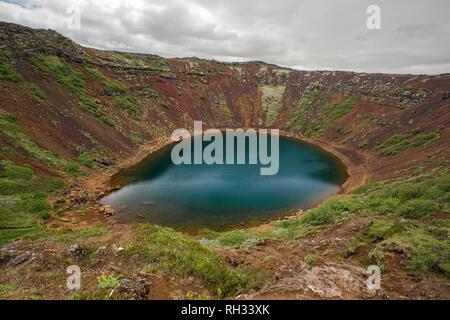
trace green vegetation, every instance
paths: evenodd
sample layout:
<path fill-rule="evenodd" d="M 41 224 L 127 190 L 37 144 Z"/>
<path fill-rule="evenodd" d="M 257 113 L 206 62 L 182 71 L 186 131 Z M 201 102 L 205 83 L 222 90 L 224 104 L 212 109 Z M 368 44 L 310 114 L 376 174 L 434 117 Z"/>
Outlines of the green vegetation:
<path fill-rule="evenodd" d="M 38 146 L 32 141 L 23 133 L 21 128 L 16 119 L 13 115 L 0 108 L 0 132 L 1 132 L 12 139 L 16 145 L 22 148 L 28 152 L 31 156 L 41 161 L 42 163 L 53 166 L 62 170 L 64 170 L 70 163 L 66 160 L 62 158 L 55 155 L 51 152 Z"/>
<path fill-rule="evenodd" d="M 206 285 L 219 297 L 227 297 L 235 294 L 242 290 L 252 288 L 259 288 L 266 282 L 271 280 L 274 277 L 262 271 L 244 268 L 233 268 L 227 264 L 225 260 L 211 250 L 201 245 L 199 241 L 192 239 L 185 235 L 167 228 L 149 225 L 139 225 L 138 230 L 141 237 L 137 243 L 125 249 L 128 256 L 139 254 L 143 259 L 142 263 L 153 271 L 159 271 L 164 272 L 169 271 L 179 276 L 193 276 L 200 280 Z"/>
<path fill-rule="evenodd" d="M 77 158 L 77 161 L 82 164 L 90 168 L 95 170 L 99 170 L 101 168 L 99 164 L 94 161 L 94 159 L 98 159 L 100 157 L 98 153 L 94 150 L 88 150 L 90 151 L 85 151 L 81 152 Z"/>
<path fill-rule="evenodd" d="M 430 144 L 439 140 L 441 136 L 439 129 L 428 133 L 419 133 L 422 131 L 417 129 L 403 134 L 398 134 L 394 135 L 386 140 L 383 144 L 379 145 L 378 148 L 385 156 L 395 155 L 401 152 L 410 148 L 414 148 L 424 146 Z"/>
<path fill-rule="evenodd" d="M 94 227 L 76 230 L 64 231 L 60 233 L 53 234 L 52 237 L 58 241 L 65 243 L 69 243 L 75 241 L 81 241 L 92 238 L 103 236 L 106 232 L 106 228 L 101 225 Z"/>
<path fill-rule="evenodd" d="M 9 62 L 8 57 L 7 57 L 1 53 L 0 54 L 0 80 L 4 80 L 14 82 L 23 82 L 24 78 L 18 73 L 13 65 Z"/>
<path fill-rule="evenodd" d="M 43 233 L 43 228 L 41 224 L 42 219 L 47 219 L 49 212 L 49 208 L 47 200 L 48 194 L 57 189 L 63 186 L 62 180 L 44 176 L 36 176 L 31 168 L 23 166 L 16 165 L 9 161 L 4 160 L 0 162 L 0 245 L 7 243 L 21 237 L 35 235 Z"/>
<path fill-rule="evenodd" d="M 117 81 L 109 78 L 107 77 L 96 68 L 93 66 L 88 64 L 84 64 L 85 69 L 89 72 L 89 74 L 99 81 L 107 92 L 109 94 L 118 94 L 120 95 L 126 92 L 126 87 Z"/>
<path fill-rule="evenodd" d="M 317 257 L 313 255 L 308 255 L 306 256 L 305 256 L 304 260 L 307 264 L 312 265 L 316 263 L 317 259 Z"/>
<path fill-rule="evenodd" d="M 450 278 L 450 241 L 448 240 L 446 241 L 432 241 L 421 244 L 413 250 L 413 258 L 411 262 L 411 265 L 414 269 L 426 272 L 429 271 L 441 272 Z"/>
<path fill-rule="evenodd" d="M 129 94 L 126 87 L 122 84 L 115 80 L 111 79 L 107 77 L 96 68 L 93 66 L 86 63 L 85 62 L 84 66 L 87 71 L 96 79 L 100 82 L 108 95 L 113 95 L 117 96 L 114 100 L 114 105 L 122 110 L 126 111 L 130 115 L 136 120 L 139 120 L 136 115 L 139 104 L 139 100 Z M 152 91 L 151 97 L 155 97 L 155 93 L 159 97 L 156 92 L 157 91 Z"/>
<path fill-rule="evenodd" d="M 373 216 L 374 220 L 368 224 L 364 231 L 350 247 L 345 256 L 351 255 L 357 247 L 364 245 L 374 246 L 368 256 L 369 260 L 381 264 L 384 256 L 383 252 L 393 247 L 396 251 L 407 252 L 411 255 L 410 266 L 414 269 L 421 271 L 439 271 L 450 277 L 448 262 L 450 255 L 449 239 L 450 235 L 450 223 L 446 220 L 427 219 L 432 213 L 443 212 L 449 214 L 450 196 L 450 173 L 436 178 L 417 179 L 411 182 L 398 181 L 388 184 L 380 183 L 362 188 L 356 191 L 363 200 L 364 205 L 360 213 Z"/>
<path fill-rule="evenodd" d="M 99 277 L 98 278 L 98 287 L 101 289 L 112 289 L 116 288 L 119 284 L 119 278 L 113 275 L 109 275 L 109 276 L 103 274 Z"/>
<path fill-rule="evenodd" d="M 132 115 L 135 115 L 138 107 L 139 105 L 138 101 L 135 97 L 128 95 L 124 96 L 116 97 L 114 101 L 116 106 L 121 109 L 126 111 L 127 112 Z"/>
<path fill-rule="evenodd" d="M 341 102 L 331 104 L 326 102 L 331 96 L 332 92 L 325 92 L 323 93 L 319 90 L 313 90 L 302 97 L 297 108 L 289 113 L 287 123 L 287 127 L 293 130 L 302 130 L 306 136 L 315 137 L 322 136 L 328 128 L 329 128 L 348 113 L 354 106 L 359 98 L 355 95 L 348 98 Z M 337 127 L 337 132 L 341 134 L 348 134 L 349 132 L 344 131 L 341 127 Z"/>
<path fill-rule="evenodd" d="M 321 91 L 317 90 L 312 91 L 303 95 L 298 104 L 295 110 L 290 113 L 288 119 L 286 126 L 294 130 L 300 130 L 304 128 L 311 111 L 314 103 L 320 96 Z"/>
<path fill-rule="evenodd" d="M 354 191 L 355 195 L 345 198 L 334 198 L 294 219 L 289 219 L 272 223 L 273 228 L 269 231 L 235 230 L 224 232 L 216 232 L 208 230 L 202 230 L 199 234 L 199 240 L 204 246 L 213 248 L 222 246 L 233 247 L 242 247 L 254 245 L 263 239 L 294 239 L 318 232 L 325 228 L 339 224 L 358 215 L 364 215 L 371 219 L 361 234 L 357 236 L 355 241 L 342 253 L 344 257 L 348 257 L 355 253 L 357 248 L 366 245 L 371 247 L 366 258 L 383 268 L 384 249 L 394 248 L 411 254 L 411 267 L 420 270 L 439 270 L 446 274 L 448 265 L 444 258 L 450 256 L 450 247 L 448 241 L 450 234 L 450 225 L 449 220 L 433 220 L 427 219 L 430 215 L 439 212 L 450 212 L 449 204 L 450 200 L 450 174 L 440 176 L 435 173 L 431 174 L 412 181 L 400 181 L 388 183 L 379 182 L 359 188 Z M 437 259 L 434 253 L 437 246 L 441 249 Z M 435 174 L 439 178 L 432 178 Z M 308 256 L 308 261 L 313 260 Z"/>
<path fill-rule="evenodd" d="M 65 170 L 66 172 L 75 175 L 82 175 L 87 176 L 88 174 L 86 171 L 81 168 L 78 164 L 72 163 L 68 163 L 67 165 L 66 163 Z"/>
<path fill-rule="evenodd" d="M 353 108 L 357 101 L 357 96 L 352 96 L 339 103 L 331 104 L 325 104 L 320 107 L 320 115 L 312 120 L 308 122 L 305 132 L 307 136 L 315 137 L 319 137 L 323 135 L 327 129 L 331 127 L 335 123 L 347 114 Z"/>
<path fill-rule="evenodd" d="M 59 84 L 73 93 L 80 97 L 85 95 L 85 81 L 83 75 L 78 71 L 74 69 L 65 61 L 56 56 L 46 56 L 42 57 L 34 57 L 31 61 L 34 67 L 35 67 L 40 71 L 50 76 L 55 77 Z"/>
<path fill-rule="evenodd" d="M 85 84 L 85 80 L 81 72 L 74 69 L 70 64 L 56 56 L 45 56 L 43 57 L 34 57 L 31 61 L 34 67 L 45 74 L 54 78 L 60 85 L 74 94 L 79 98 L 81 104 L 81 108 L 93 116 L 98 118 L 106 124 L 110 126 L 114 126 L 114 124 L 100 109 L 98 102 L 89 97 L 86 92 Z"/>
<path fill-rule="evenodd" d="M 398 210 L 399 215 L 405 218 L 412 219 L 417 219 L 425 217 L 430 214 L 439 211 L 439 206 L 432 200 L 426 199 L 422 199 L 413 199 L 409 200 L 400 206 Z"/>
<path fill-rule="evenodd" d="M 47 97 L 43 91 L 36 85 L 32 83 L 28 83 L 27 86 L 29 89 L 31 93 L 39 102 L 43 102 L 47 100 Z"/>

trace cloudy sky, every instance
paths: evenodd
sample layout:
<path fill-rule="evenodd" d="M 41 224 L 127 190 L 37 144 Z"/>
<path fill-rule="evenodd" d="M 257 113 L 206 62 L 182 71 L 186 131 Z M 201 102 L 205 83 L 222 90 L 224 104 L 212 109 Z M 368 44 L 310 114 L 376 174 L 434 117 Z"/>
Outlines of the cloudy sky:
<path fill-rule="evenodd" d="M 433 74 L 450 72 L 450 1 L 444 0 L 265 0 L 0 0 L 0 20 L 17 23 L 37 28 L 50 28 L 56 30 L 83 45 L 104 49 L 158 54 L 167 57 L 182 57 L 193 56 L 228 61 L 262 60 L 267 62 L 299 69 L 315 70 L 320 69 L 399 73 L 426 73 Z M 377 5 L 381 10 L 381 30 L 369 30 L 366 23 L 369 16 L 366 11 L 370 5 Z M 76 24 L 76 12 L 80 12 L 80 29 Z"/>

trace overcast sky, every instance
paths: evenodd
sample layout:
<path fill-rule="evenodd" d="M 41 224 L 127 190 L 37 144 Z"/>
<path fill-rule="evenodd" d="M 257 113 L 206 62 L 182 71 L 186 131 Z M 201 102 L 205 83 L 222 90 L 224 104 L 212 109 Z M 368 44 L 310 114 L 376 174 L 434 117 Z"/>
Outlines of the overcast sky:
<path fill-rule="evenodd" d="M 267 62 L 298 69 L 317 70 L 347 70 L 371 72 L 410 73 L 426 73 L 433 74 L 450 72 L 450 0 L 237 0 L 5 0 L 0 0 L 0 20 L 17 23 L 37 28 L 52 28 L 83 45 L 103 49 L 159 54 L 166 57 L 182 57 L 193 56 L 228 61 L 262 60 Z M 381 30 L 368 30 L 366 23 L 369 16 L 366 12 L 368 5 L 379 5 L 381 12 Z M 69 28 L 73 15 L 74 4 L 80 8 L 80 29 Z"/>

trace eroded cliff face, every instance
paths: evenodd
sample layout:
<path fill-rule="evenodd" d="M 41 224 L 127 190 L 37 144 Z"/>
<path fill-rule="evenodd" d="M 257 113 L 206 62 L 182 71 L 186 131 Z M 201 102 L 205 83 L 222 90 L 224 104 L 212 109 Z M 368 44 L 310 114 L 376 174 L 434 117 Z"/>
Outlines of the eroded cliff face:
<path fill-rule="evenodd" d="M 2 76 L 0 80 L 0 104 L 3 124 L 0 133 L 0 142 L 3 147 L 0 156 L 21 163 L 30 163 L 40 170 L 56 174 L 62 169 L 30 149 L 30 143 L 70 162 L 79 163 L 80 157 L 92 157 L 116 160 L 130 154 L 146 142 L 168 135 L 176 128 L 190 128 L 195 120 L 203 120 L 208 127 L 258 127 L 279 128 L 288 133 L 322 141 L 339 147 L 357 162 L 364 162 L 370 173 L 369 181 L 384 179 L 419 168 L 435 167 L 450 159 L 448 148 L 450 115 L 450 74 L 431 76 L 372 74 L 345 72 L 311 72 L 291 70 L 259 62 L 227 64 L 193 58 L 165 59 L 157 56 L 103 51 L 81 47 L 53 31 L 37 30 L 1 22 L 0 27 Z M 9 114 L 14 116 L 23 134 L 21 140 L 5 128 Z"/>

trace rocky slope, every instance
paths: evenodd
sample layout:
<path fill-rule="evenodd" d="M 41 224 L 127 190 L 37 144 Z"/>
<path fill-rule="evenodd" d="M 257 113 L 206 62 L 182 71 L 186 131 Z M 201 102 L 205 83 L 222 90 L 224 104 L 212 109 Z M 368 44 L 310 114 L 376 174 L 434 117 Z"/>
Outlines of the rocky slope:
<path fill-rule="evenodd" d="M 97 197 L 103 186 L 95 183 L 100 177 L 107 178 L 123 164 L 158 144 L 176 128 L 190 128 L 195 120 L 202 120 L 210 127 L 261 127 L 278 128 L 289 134 L 318 144 L 340 156 L 348 166 L 353 179 L 345 191 L 362 184 L 409 177 L 426 173 L 448 171 L 450 156 L 450 74 L 434 75 L 397 75 L 342 72 L 311 72 L 292 70 L 260 62 L 237 63 L 229 64 L 191 58 L 166 59 L 159 56 L 103 51 L 82 47 L 53 31 L 32 29 L 0 21 L 0 158 L 22 166 L 31 165 L 35 174 L 59 177 L 65 180 L 67 188 L 59 197 L 78 205 L 86 202 L 84 198 Z M 75 225 L 93 224 L 90 214 L 77 215 L 68 208 Z M 86 189 L 95 192 L 94 196 L 81 192 Z M 4 170 L 9 163 L 2 161 Z M 96 212 L 96 206 L 87 208 Z"/>

